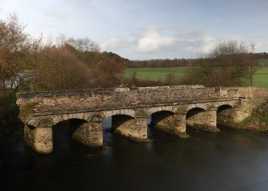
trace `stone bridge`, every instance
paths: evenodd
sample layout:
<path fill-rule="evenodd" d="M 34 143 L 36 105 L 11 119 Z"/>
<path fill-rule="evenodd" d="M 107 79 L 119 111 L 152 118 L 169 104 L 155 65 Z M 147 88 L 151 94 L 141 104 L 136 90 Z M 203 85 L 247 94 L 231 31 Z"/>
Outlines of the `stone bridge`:
<path fill-rule="evenodd" d="M 81 121 L 80 126 L 75 129 L 72 136 L 74 139 L 88 146 L 103 146 L 103 129 L 102 125 L 105 118 L 112 117 L 112 128 L 114 132 L 134 141 L 139 141 L 143 142 L 148 140 L 148 125 L 149 121 L 155 122 L 155 127 L 164 132 L 176 135 L 180 137 L 187 137 L 186 126 L 190 126 L 211 132 L 219 132 L 217 125 L 217 116 L 221 113 L 228 113 L 231 121 L 239 122 L 249 115 L 245 109 L 247 97 L 244 95 L 248 93 L 248 88 L 206 88 L 202 86 L 164 86 L 158 87 L 136 88 L 132 89 L 124 88 L 67 91 L 24 93 L 17 94 L 17 104 L 20 108 L 20 117 L 25 125 L 24 130 L 25 141 L 36 151 L 40 153 L 47 154 L 53 152 L 53 131 L 59 123 L 75 119 Z"/>

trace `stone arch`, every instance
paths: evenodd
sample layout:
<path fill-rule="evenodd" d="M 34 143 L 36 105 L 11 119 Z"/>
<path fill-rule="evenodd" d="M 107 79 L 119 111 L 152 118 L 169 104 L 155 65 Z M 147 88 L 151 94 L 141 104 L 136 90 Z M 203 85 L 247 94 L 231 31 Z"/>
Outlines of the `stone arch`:
<path fill-rule="evenodd" d="M 195 109 L 198 109 L 206 111 L 208 110 L 209 106 L 208 104 L 191 104 L 187 106 L 185 110 L 185 112 L 186 116 L 188 112 Z"/>
<path fill-rule="evenodd" d="M 158 129 L 168 133 L 173 133 L 175 129 L 175 111 L 172 109 L 168 110 L 162 109 L 161 110 L 155 111 L 155 112 L 151 114 L 149 123 L 149 127 Z"/>
<path fill-rule="evenodd" d="M 106 132 L 109 131 L 131 140 L 140 142 L 141 140 L 142 142 L 147 140 L 147 120 L 143 120 L 145 119 L 141 117 L 140 116 L 135 118 L 135 113 L 129 109 L 130 113 L 122 112 L 117 112 L 109 113 L 109 115 L 106 114 L 111 121 L 110 128 L 103 128 Z M 104 134 L 104 141 L 106 136 L 107 135 L 109 134 Z M 108 118 L 104 118 L 104 120 L 106 119 Z"/>
<path fill-rule="evenodd" d="M 233 109 L 234 107 L 234 105 L 229 103 L 225 103 L 225 104 L 218 105 L 217 108 L 217 112 L 219 113 L 229 109 Z"/>
<path fill-rule="evenodd" d="M 134 117 L 129 115 L 123 114 L 116 114 L 112 116 L 111 117 L 112 122 L 111 127 L 111 132 L 114 132 L 119 129 L 122 129 L 126 127 L 127 129 L 128 123 L 129 123 L 134 120 Z"/>
<path fill-rule="evenodd" d="M 199 127 L 202 122 L 203 115 L 205 114 L 207 108 L 201 106 L 195 105 L 193 106 L 189 106 L 187 111 L 185 115 L 186 123 L 186 130 L 189 134 L 189 130 L 193 128 L 197 129 L 198 128 L 202 129 Z"/>
<path fill-rule="evenodd" d="M 119 110 L 115 110 L 107 111 L 103 112 L 103 118 L 102 123 L 103 129 L 107 129 L 110 131 L 114 132 L 118 127 L 123 125 L 126 122 L 130 120 L 135 118 L 136 114 L 134 110 L 130 109 L 123 109 Z"/>
<path fill-rule="evenodd" d="M 159 110 L 161 111 L 157 111 L 151 114 L 150 119 L 151 121 L 150 125 L 154 126 L 161 122 L 162 121 L 169 117 L 174 116 L 175 113 L 173 111 L 167 110 Z"/>
<path fill-rule="evenodd" d="M 160 107 L 153 107 L 146 110 L 147 116 L 150 116 L 155 113 L 165 111 L 163 112 L 168 112 L 175 113 L 176 111 L 176 107 L 172 106 L 162 106 Z"/>
<path fill-rule="evenodd" d="M 94 115 L 94 113 L 76 113 L 72 114 L 68 114 L 58 115 L 52 117 L 53 123 L 53 125 L 55 125 L 61 122 L 74 119 L 87 121 L 91 121 L 90 120 Z"/>
<path fill-rule="evenodd" d="M 106 118 L 111 117 L 117 115 L 124 115 L 129 116 L 133 118 L 137 117 L 136 116 L 135 110 L 129 109 L 121 109 L 119 110 L 115 110 L 107 111 L 103 112 L 104 117 Z"/>
<path fill-rule="evenodd" d="M 186 125 L 195 129 L 197 129 L 209 132 L 217 132 L 221 131 L 217 128 L 217 117 L 215 108 L 213 104 L 209 104 L 203 105 L 199 104 L 201 105 L 195 105 L 195 107 L 191 107 L 191 109 L 187 111 L 186 116 Z"/>
<path fill-rule="evenodd" d="M 194 106 L 192 107 L 188 107 L 191 108 L 187 110 L 186 115 L 186 119 L 190 118 L 195 115 L 202 112 L 204 112 L 208 109 L 205 107 Z"/>
<path fill-rule="evenodd" d="M 83 123 L 87 123 L 88 121 L 84 119 L 80 118 L 69 118 L 65 120 L 62 120 L 54 124 L 53 124 L 52 128 L 53 127 L 57 126 L 63 123 L 66 123 L 71 121 L 75 121 Z"/>
<path fill-rule="evenodd" d="M 229 122 L 232 118 L 233 117 L 233 113 L 234 109 L 233 111 L 234 106 L 233 104 L 225 103 L 226 104 L 222 104 L 217 107 L 217 123 L 220 128 L 224 127 L 229 126 Z"/>
<path fill-rule="evenodd" d="M 67 118 L 63 118 L 66 120 L 62 120 L 52 126 L 53 148 L 56 150 L 62 150 L 66 151 L 70 150 L 72 144 L 73 144 L 71 140 L 75 140 L 77 142 L 83 143 L 81 140 L 81 133 L 79 132 L 83 131 L 84 128 L 87 128 L 88 122 L 88 121 L 82 118 L 71 118 L 70 116 Z"/>
<path fill-rule="evenodd" d="M 224 105 L 230 106 L 230 107 L 234 108 L 240 104 L 240 100 L 232 100 L 228 101 L 218 102 L 214 104 L 215 109 L 218 110 L 218 108 Z"/>

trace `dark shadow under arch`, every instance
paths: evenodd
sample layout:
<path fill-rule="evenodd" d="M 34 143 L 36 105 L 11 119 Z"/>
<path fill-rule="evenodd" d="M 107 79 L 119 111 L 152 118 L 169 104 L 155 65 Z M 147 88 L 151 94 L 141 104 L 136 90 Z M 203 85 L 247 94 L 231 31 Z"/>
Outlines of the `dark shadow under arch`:
<path fill-rule="evenodd" d="M 53 150 L 57 152 L 57 151 L 66 152 L 70 151 L 73 145 L 76 145 L 76 143 L 72 138 L 73 134 L 75 131 L 75 130 L 79 128 L 82 124 L 87 123 L 87 121 L 80 119 L 67 119 L 69 120 L 65 120 L 58 123 L 52 127 L 53 129 Z"/>
<path fill-rule="evenodd" d="M 135 119 L 131 116 L 122 114 L 115 114 L 117 115 L 113 115 L 105 118 L 103 121 L 102 126 L 103 124 L 103 129 L 106 131 L 114 132 L 114 130 L 124 123 L 132 119 Z"/>
<path fill-rule="evenodd" d="M 226 104 L 219 106 L 217 109 L 217 124 L 218 128 L 222 129 L 227 128 L 228 128 L 230 124 L 228 123 L 229 119 L 233 116 L 231 116 L 232 114 L 233 106 L 232 106 L 228 104 Z"/>
<path fill-rule="evenodd" d="M 207 111 L 205 109 L 198 107 L 197 107 L 190 109 L 186 114 L 186 119 L 187 119 L 194 116 L 195 115 L 199 113 Z"/>
<path fill-rule="evenodd" d="M 188 124 L 187 120 L 189 121 L 191 117 L 193 117 L 198 114 L 205 112 L 206 110 L 202 108 L 198 107 L 193 107 L 195 108 L 192 108 L 189 110 L 188 111 L 186 114 L 186 130 L 187 134 L 191 135 L 196 131 L 196 127 L 195 129 L 194 126 Z"/>
<path fill-rule="evenodd" d="M 114 114 L 116 115 L 109 116 L 103 119 L 102 125 L 103 129 L 103 136 L 104 144 L 107 145 L 121 144 L 124 139 L 118 138 L 121 136 L 117 136 L 114 132 L 119 126 L 132 119 L 134 119 L 134 117 L 128 115 L 120 114 Z"/>
<path fill-rule="evenodd" d="M 112 118 L 112 123 L 111 130 L 113 133 L 116 129 L 117 128 L 126 122 L 132 119 L 134 119 L 133 117 L 128 115 L 124 115 L 120 114 L 121 115 L 113 115 Z"/>
<path fill-rule="evenodd" d="M 219 106 L 217 109 L 217 113 L 219 113 L 224 112 L 224 111 L 233 109 L 233 106 L 232 106 L 228 104 L 226 104 Z"/>
<path fill-rule="evenodd" d="M 160 111 L 157 112 L 153 113 L 152 112 L 150 119 L 148 123 L 149 125 L 149 127 L 155 127 L 157 124 L 158 123 L 162 120 L 173 115 L 174 115 L 174 113 L 170 111 L 164 110 Z"/>

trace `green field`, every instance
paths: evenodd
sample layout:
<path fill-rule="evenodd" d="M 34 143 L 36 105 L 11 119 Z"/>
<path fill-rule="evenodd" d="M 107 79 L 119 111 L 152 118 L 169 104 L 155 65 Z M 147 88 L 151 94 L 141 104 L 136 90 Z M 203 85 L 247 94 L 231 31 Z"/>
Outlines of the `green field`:
<path fill-rule="evenodd" d="M 185 67 L 172 67 L 168 68 L 129 68 L 126 70 L 125 77 L 127 78 L 131 78 L 135 72 L 136 74 L 136 78 L 143 80 L 162 81 L 164 81 L 167 77 L 169 74 L 173 74 L 175 77 L 179 79 L 183 77 L 186 73 L 189 68 Z"/>
<path fill-rule="evenodd" d="M 135 72 L 136 74 L 136 78 L 138 79 L 145 80 L 160 81 L 164 81 L 170 73 L 174 75 L 177 79 L 181 79 L 186 73 L 190 68 L 186 67 L 173 67 L 169 68 L 128 68 L 125 73 L 125 78 L 131 78 Z M 256 72 L 253 78 L 253 85 L 257 87 L 263 87 L 268 88 L 268 67 L 266 66 L 264 67 L 260 67 Z"/>
<path fill-rule="evenodd" d="M 263 68 L 259 68 L 255 74 L 253 78 L 253 82 L 254 86 L 259 87 L 263 87 L 268 88 L 268 67 L 261 67 Z"/>

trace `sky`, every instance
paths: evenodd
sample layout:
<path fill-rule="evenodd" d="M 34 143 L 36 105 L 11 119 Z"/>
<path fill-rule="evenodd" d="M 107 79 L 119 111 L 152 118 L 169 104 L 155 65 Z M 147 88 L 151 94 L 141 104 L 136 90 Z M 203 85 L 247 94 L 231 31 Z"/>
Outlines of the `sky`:
<path fill-rule="evenodd" d="M 89 38 L 99 44 L 103 51 L 112 51 L 124 57 L 137 60 L 144 59 L 169 58 L 189 58 L 202 56 L 208 53 L 219 43 L 225 41 L 234 40 L 248 44 L 254 44 L 256 52 L 268 52 L 268 0 L 45 0 L 41 1 L 37 0 L 0 0 L 0 19 L 4 20 L 11 14 L 16 14 L 19 20 L 25 27 L 26 32 L 37 38 L 41 36 L 46 39 L 53 40 L 61 36 L 77 38 Z"/>

